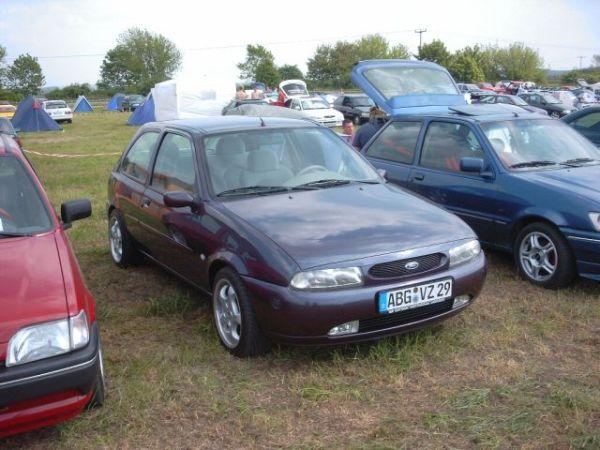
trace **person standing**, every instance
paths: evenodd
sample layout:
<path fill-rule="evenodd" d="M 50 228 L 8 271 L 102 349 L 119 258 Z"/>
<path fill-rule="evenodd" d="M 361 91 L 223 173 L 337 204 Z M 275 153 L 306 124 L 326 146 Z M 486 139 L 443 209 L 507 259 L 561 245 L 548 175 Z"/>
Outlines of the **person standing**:
<path fill-rule="evenodd" d="M 370 109 L 369 116 L 369 122 L 359 128 L 354 137 L 352 144 L 359 152 L 363 147 L 377 132 L 381 128 L 385 122 L 385 112 L 376 106 L 375 106 Z"/>
<path fill-rule="evenodd" d="M 254 99 L 263 99 L 264 97 L 263 93 L 256 87 L 255 87 L 252 93 L 251 98 Z"/>
<path fill-rule="evenodd" d="M 238 101 L 242 101 L 247 99 L 247 95 L 244 90 L 243 86 L 239 86 L 235 96 L 235 99 Z"/>

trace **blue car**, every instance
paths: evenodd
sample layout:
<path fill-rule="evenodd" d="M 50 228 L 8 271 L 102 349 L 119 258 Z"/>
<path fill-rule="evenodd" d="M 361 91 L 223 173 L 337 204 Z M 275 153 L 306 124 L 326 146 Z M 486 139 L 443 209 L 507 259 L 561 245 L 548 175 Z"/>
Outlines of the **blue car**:
<path fill-rule="evenodd" d="M 425 197 L 453 212 L 470 225 L 484 244 L 513 253 L 520 273 L 534 284 L 547 288 L 557 288 L 569 285 L 577 274 L 600 282 L 600 150 L 578 133 L 562 122 L 509 105 L 468 105 L 448 72 L 440 65 L 418 61 L 362 61 L 352 69 L 352 80 L 391 116 L 389 120 L 361 151 L 376 168 L 385 170 L 387 180 Z"/>

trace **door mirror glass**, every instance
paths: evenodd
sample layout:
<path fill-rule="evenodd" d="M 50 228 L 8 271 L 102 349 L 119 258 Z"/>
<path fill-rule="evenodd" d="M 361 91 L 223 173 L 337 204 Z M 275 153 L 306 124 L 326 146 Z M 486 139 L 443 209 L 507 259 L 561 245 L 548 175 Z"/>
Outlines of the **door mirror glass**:
<path fill-rule="evenodd" d="M 87 199 L 79 199 L 66 202 L 61 205 L 61 217 L 63 224 L 69 227 L 73 221 L 79 220 L 90 216 L 92 212 L 91 202 Z"/>
<path fill-rule="evenodd" d="M 460 157 L 460 170 L 463 172 L 477 173 L 481 173 L 484 169 L 484 161 L 482 158 L 472 157 Z"/>
<path fill-rule="evenodd" d="M 192 195 L 187 192 L 179 191 L 175 191 L 173 192 L 168 192 L 163 195 L 163 201 L 165 206 L 175 208 L 190 207 L 194 208 L 196 205 L 196 201 Z"/>

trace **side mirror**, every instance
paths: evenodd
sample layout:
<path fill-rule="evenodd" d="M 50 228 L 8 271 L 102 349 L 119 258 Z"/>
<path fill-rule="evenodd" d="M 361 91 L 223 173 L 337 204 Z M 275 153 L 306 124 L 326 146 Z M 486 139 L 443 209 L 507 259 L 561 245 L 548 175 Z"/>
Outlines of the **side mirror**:
<path fill-rule="evenodd" d="M 482 158 L 468 157 L 460 157 L 460 167 L 461 171 L 465 172 L 474 173 L 481 173 L 484 168 L 484 161 Z"/>
<path fill-rule="evenodd" d="M 86 199 L 80 199 L 64 202 L 61 206 L 61 217 L 63 224 L 63 228 L 67 229 L 71 226 L 74 221 L 86 218 L 90 216 L 92 212 L 92 208 L 90 200 Z"/>
<path fill-rule="evenodd" d="M 387 171 L 384 169 L 377 169 L 377 172 L 380 176 L 382 178 L 385 180 L 387 180 Z"/>
<path fill-rule="evenodd" d="M 168 192 L 163 195 L 163 201 L 165 206 L 175 208 L 190 207 L 195 211 L 198 207 L 198 203 L 194 197 L 190 194 L 186 192 L 180 191 L 171 191 L 173 192 Z"/>

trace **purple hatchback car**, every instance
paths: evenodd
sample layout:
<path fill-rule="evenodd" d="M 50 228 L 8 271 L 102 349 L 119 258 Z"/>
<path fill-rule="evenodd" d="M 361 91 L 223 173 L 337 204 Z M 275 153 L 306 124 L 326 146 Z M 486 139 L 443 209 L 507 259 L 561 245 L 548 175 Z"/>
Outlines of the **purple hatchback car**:
<path fill-rule="evenodd" d="M 108 191 L 109 240 L 112 259 L 123 268 L 146 257 L 212 297 L 215 327 L 222 344 L 236 356 L 253 356 L 266 352 L 272 340 L 296 344 L 336 344 L 363 341 L 406 332 L 446 319 L 468 307 L 480 292 L 486 273 L 486 262 L 475 234 L 463 221 L 431 203 L 385 181 L 367 161 L 330 130 L 307 120 L 229 116 L 146 124 L 138 132 L 110 175 Z"/>

